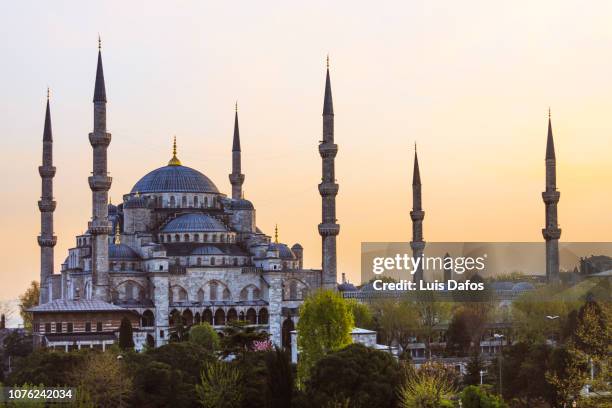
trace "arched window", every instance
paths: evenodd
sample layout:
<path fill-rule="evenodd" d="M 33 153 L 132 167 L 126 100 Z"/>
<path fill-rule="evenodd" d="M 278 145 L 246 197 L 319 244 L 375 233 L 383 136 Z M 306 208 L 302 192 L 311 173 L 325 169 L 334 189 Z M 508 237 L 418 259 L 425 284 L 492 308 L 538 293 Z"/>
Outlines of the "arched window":
<path fill-rule="evenodd" d="M 215 257 L 211 257 L 210 262 L 211 265 L 215 265 Z"/>
<path fill-rule="evenodd" d="M 217 240 L 217 235 L 213 234 L 212 237 L 212 242 L 216 242 Z"/>
<path fill-rule="evenodd" d="M 130 300 L 134 299 L 134 288 L 132 283 L 131 282 L 127 282 L 125 285 L 125 299 Z"/>
<path fill-rule="evenodd" d="M 170 205 L 168 206 L 172 207 L 175 207 L 176 205 L 176 198 L 173 196 L 171 196 L 170 199 Z"/>
<path fill-rule="evenodd" d="M 190 238 L 189 240 L 189 234 L 184 234 L 184 242 L 189 242 Z"/>
<path fill-rule="evenodd" d="M 200 238 L 199 234 L 194 234 L 194 240 L 195 242 L 199 242 Z"/>
<path fill-rule="evenodd" d="M 208 207 L 208 197 L 205 196 L 204 199 L 204 207 Z"/>
<path fill-rule="evenodd" d="M 229 322 L 236 321 L 238 318 L 237 312 L 234 308 L 230 308 L 227 314 L 227 319 Z"/>
<path fill-rule="evenodd" d="M 179 234 L 175 234 L 174 239 L 175 242 L 180 242 L 180 236 Z"/>
<path fill-rule="evenodd" d="M 203 258 L 199 257 L 198 256 L 196 264 L 199 266 L 202 264 L 202 259 Z"/>
<path fill-rule="evenodd" d="M 203 237 L 203 242 L 208 242 L 208 234 L 204 234 Z"/>
<path fill-rule="evenodd" d="M 249 324 L 256 324 L 257 322 L 257 316 L 256 312 L 253 308 L 249 308 L 247 311 L 246 315 L 246 319 Z"/>
<path fill-rule="evenodd" d="M 186 301 L 187 299 L 187 292 L 183 287 L 179 288 L 179 301 Z"/>
<path fill-rule="evenodd" d="M 220 242 L 224 243 L 225 241 L 225 235 L 220 235 Z"/>
<path fill-rule="evenodd" d="M 143 314 L 141 319 L 143 328 L 144 327 L 150 327 L 154 326 L 154 322 L 155 320 L 153 312 L 149 310 L 146 310 Z"/>
<path fill-rule="evenodd" d="M 123 261 L 120 265 L 120 269 L 121 271 L 125 271 L 126 267 L 125 261 L 124 263 Z"/>
<path fill-rule="evenodd" d="M 297 281 L 293 280 L 292 280 L 289 285 L 289 299 L 294 300 L 298 299 L 297 298 Z"/>
<path fill-rule="evenodd" d="M 248 297 L 248 288 L 246 287 L 242 289 L 240 293 L 240 299 L 241 301 L 245 301 L 249 300 Z"/>
<path fill-rule="evenodd" d="M 229 300 L 230 298 L 230 292 L 226 287 L 223 292 L 223 300 Z"/>
<path fill-rule="evenodd" d="M 238 258 L 234 257 L 236 258 L 233 258 L 233 264 L 234 266 L 238 266 Z"/>
<path fill-rule="evenodd" d="M 260 292 L 259 288 L 254 288 L 252 294 L 252 298 L 253 300 L 257 300 L 260 299 Z"/>
<path fill-rule="evenodd" d="M 205 322 L 210 323 L 208 324 L 213 325 L 213 315 L 211 310 L 209 309 L 207 309 L 203 312 L 202 317 L 202 321 Z"/>
<path fill-rule="evenodd" d="M 199 205 L 199 198 L 198 196 L 194 196 L 193 200 L 194 206 L 194 207 L 198 207 Z"/>
<path fill-rule="evenodd" d="M 213 301 L 217 300 L 217 298 L 218 284 L 215 282 L 211 282 L 209 285 L 209 300 Z"/>
<path fill-rule="evenodd" d="M 160 242 L 163 243 L 164 243 L 164 236 L 162 235 L 160 235 Z"/>
<path fill-rule="evenodd" d="M 268 312 L 266 308 L 262 308 L 259 312 L 259 322 L 257 323 L 262 324 L 268 324 L 269 317 Z"/>
<path fill-rule="evenodd" d="M 184 196 L 182 198 L 182 207 L 185 208 L 187 207 L 187 198 L 188 197 Z"/>
<path fill-rule="evenodd" d="M 198 301 L 199 302 L 201 303 L 204 302 L 204 293 L 203 289 L 200 288 L 198 291 L 197 295 Z"/>
<path fill-rule="evenodd" d="M 225 319 L 225 311 L 224 313 L 223 309 L 217 309 L 215 313 L 214 320 L 214 325 L 225 325 L 226 320 Z"/>

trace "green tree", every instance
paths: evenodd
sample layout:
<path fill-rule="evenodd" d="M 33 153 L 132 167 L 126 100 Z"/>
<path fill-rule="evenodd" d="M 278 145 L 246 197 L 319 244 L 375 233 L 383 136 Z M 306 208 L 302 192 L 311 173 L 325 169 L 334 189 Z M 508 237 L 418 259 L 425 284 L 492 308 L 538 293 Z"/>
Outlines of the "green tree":
<path fill-rule="evenodd" d="M 234 321 L 227 324 L 223 331 L 223 336 L 220 341 L 221 348 L 225 356 L 232 355 L 241 355 L 253 350 L 253 343 L 256 341 L 263 341 L 268 339 L 268 334 L 261 332 L 256 328 L 246 322 Z"/>
<path fill-rule="evenodd" d="M 269 397 L 269 408 L 283 408 L 291 406 L 294 389 L 294 374 L 289 353 L 275 346 L 275 350 L 266 353 L 267 381 L 267 389 Z"/>
<path fill-rule="evenodd" d="M 447 302 L 442 302 L 433 298 L 433 294 L 429 291 L 424 293 L 419 293 L 420 300 L 414 304 L 418 313 L 418 331 L 422 336 L 430 359 L 432 356 L 431 344 L 434 339 L 433 338 L 437 331 L 436 326 L 440 323 L 447 321 L 450 315 L 451 309 L 451 304 Z"/>
<path fill-rule="evenodd" d="M 467 315 L 463 310 L 459 310 L 453 315 L 446 334 L 446 354 L 454 356 L 465 356 L 469 351 L 471 346 L 472 336 L 468 330 Z"/>
<path fill-rule="evenodd" d="M 463 390 L 460 398 L 463 408 L 507 408 L 507 405 L 500 397 L 487 392 L 486 388 L 470 385 Z"/>
<path fill-rule="evenodd" d="M 348 299 L 347 302 L 351 310 L 353 316 L 355 328 L 356 327 L 373 330 L 375 328 L 374 321 L 373 313 L 369 306 L 358 301 L 354 299 Z"/>
<path fill-rule="evenodd" d="M 354 326 L 354 322 L 350 307 L 340 294 L 328 290 L 326 291 L 319 291 L 306 299 L 300 308 L 300 319 L 297 326 L 297 341 L 300 352 L 300 361 L 298 365 L 298 374 L 301 384 L 307 378 L 312 367 L 324 356 L 329 353 L 340 349 L 352 342 L 350 332 Z"/>
<path fill-rule="evenodd" d="M 408 301 L 384 298 L 380 298 L 372 303 L 373 314 L 380 341 L 391 346 L 397 344 L 405 354 L 408 350 L 408 346 L 412 341 L 418 328 L 418 321 L 419 317 L 418 312 L 413 303 Z"/>
<path fill-rule="evenodd" d="M 375 350 L 360 344 L 352 344 L 343 349 L 329 354 L 319 360 L 311 370 L 311 374 L 305 385 L 306 393 L 311 406 L 325 406 L 334 402 L 350 399 L 351 406 L 375 408 L 389 408 L 396 407 L 397 403 L 396 390 L 401 381 L 401 371 L 398 363 L 389 353 Z"/>
<path fill-rule="evenodd" d="M 577 399 L 583 386 L 586 384 L 586 363 L 584 358 L 576 351 L 566 347 L 553 349 L 545 375 L 546 380 L 551 386 L 553 391 L 549 399 L 550 404 L 554 407 L 566 407 L 573 401 Z"/>
<path fill-rule="evenodd" d="M 467 371 L 463 378 L 463 384 L 468 385 L 480 385 L 481 373 L 485 368 L 485 366 L 480 354 L 479 350 L 475 349 L 472 353 L 470 360 L 467 365 L 466 370 Z"/>
<path fill-rule="evenodd" d="M 218 350 L 220 346 L 219 336 L 210 324 L 206 322 L 198 324 L 191 327 L 189 335 L 189 341 L 199 345 L 208 351 L 213 352 Z"/>
<path fill-rule="evenodd" d="M 228 363 L 217 361 L 205 364 L 201 374 L 201 383 L 196 385 L 196 392 L 201 405 L 206 408 L 240 408 L 243 400 L 241 383 L 242 377 L 238 368 Z"/>
<path fill-rule="evenodd" d="M 418 369 L 411 365 L 407 365 L 405 382 L 398 388 L 398 394 L 401 408 L 432 408 L 453 407 L 450 398 L 456 393 L 456 376 L 452 369 L 441 364 L 429 362 L 423 365 Z"/>
<path fill-rule="evenodd" d="M 40 287 L 38 281 L 32 281 L 29 286 L 23 294 L 19 296 L 19 308 L 21 316 L 23 321 L 24 327 L 27 331 L 31 332 L 32 328 L 32 314 L 26 310 L 39 304 L 40 291 Z"/>
<path fill-rule="evenodd" d="M 33 399 L 25 398 L 23 399 L 16 399 L 13 401 L 6 403 L 6 408 L 46 408 L 46 402 L 41 399 Z M 42 384 L 38 386 L 26 383 L 17 387 L 21 390 L 30 390 L 34 391 L 38 390 L 42 390 L 46 387 Z"/>
<path fill-rule="evenodd" d="M 19 360 L 8 377 L 6 383 L 12 386 L 28 383 L 44 384 L 49 387 L 66 386 L 75 386 L 74 377 L 72 373 L 77 371 L 84 361 L 86 356 L 91 352 L 84 350 L 68 353 L 54 351 L 43 349 L 38 350 Z"/>
<path fill-rule="evenodd" d="M 123 350 L 133 350 L 134 348 L 133 333 L 133 329 L 130 321 L 128 317 L 123 317 L 120 324 L 119 333 L 119 347 Z"/>
<path fill-rule="evenodd" d="M 578 310 L 577 320 L 574 335 L 574 341 L 576 348 L 595 360 L 602 360 L 608 356 L 608 349 L 612 341 L 610 329 L 606 314 L 602 308 L 596 301 L 589 300 Z"/>

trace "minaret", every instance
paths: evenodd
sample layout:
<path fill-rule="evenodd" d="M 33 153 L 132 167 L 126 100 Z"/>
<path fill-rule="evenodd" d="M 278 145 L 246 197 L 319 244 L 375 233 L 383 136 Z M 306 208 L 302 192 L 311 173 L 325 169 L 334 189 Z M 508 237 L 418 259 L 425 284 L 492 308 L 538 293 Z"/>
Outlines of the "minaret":
<path fill-rule="evenodd" d="M 242 186 L 244 182 L 245 175 L 241 173 L 241 153 L 239 129 L 238 118 L 238 106 L 236 101 L 235 110 L 235 117 L 233 138 L 232 157 L 232 172 L 229 176 L 229 179 L 232 186 L 232 199 L 240 199 L 243 197 L 242 190 Z"/>
<path fill-rule="evenodd" d="M 94 299 L 105 301 L 110 301 L 109 281 L 109 262 L 108 258 L 109 236 L 112 232 L 112 227 L 108 217 L 108 193 L 113 179 L 108 176 L 107 163 L 107 148 L 111 141 L 111 134 L 106 131 L 106 95 L 101 53 L 101 44 L 99 39 L 98 50 L 99 48 L 93 101 L 94 107 L 94 121 L 93 132 L 89 134 L 89 140 L 93 150 L 93 173 L 88 179 L 92 194 L 92 218 L 88 225 L 89 231 L 92 236 L 92 272 L 93 294 Z"/>
<path fill-rule="evenodd" d="M 412 221 L 412 241 L 409 243 L 413 252 L 413 258 L 417 259 L 422 257 L 425 246 L 425 242 L 423 240 L 423 221 L 425 213 L 422 209 L 421 182 L 417 151 L 415 146 L 414 162 L 412 187 L 413 191 L 413 208 L 410 214 Z M 413 276 L 413 281 L 416 282 L 423 280 L 423 272 L 422 263 L 419 263 L 419 266 Z"/>
<path fill-rule="evenodd" d="M 41 213 L 41 233 L 38 238 L 38 242 L 41 252 L 40 287 L 40 304 L 46 303 L 52 300 L 48 279 L 54 272 L 54 247 L 58 239 L 54 234 L 53 213 L 56 207 L 56 203 L 53 199 L 53 178 L 57 170 L 53 165 L 53 147 L 51 118 L 50 111 L 49 90 L 47 90 L 47 98 L 43 137 L 43 143 L 42 164 L 39 168 L 39 173 L 42 180 L 42 193 L 41 198 L 38 202 L 39 209 Z"/>
<path fill-rule="evenodd" d="M 544 229 L 542 229 L 543 236 L 546 242 L 546 275 L 548 282 L 557 282 L 559 279 L 559 251 L 558 242 L 561 234 L 561 230 L 558 226 L 557 205 L 560 197 L 560 193 L 557 189 L 556 184 L 556 161 L 553 136 L 550 113 L 549 109 L 548 129 L 545 164 L 546 162 L 546 185 L 545 192 L 542 193 L 542 197 L 545 204 L 545 212 L 546 224 Z"/>
<path fill-rule="evenodd" d="M 323 112 L 323 139 L 319 145 L 319 152 L 322 159 L 322 181 L 318 186 L 322 199 L 322 223 L 319 224 L 318 229 L 322 239 L 322 281 L 324 289 L 335 289 L 337 284 L 336 237 L 339 233 L 340 226 L 336 222 L 336 205 L 335 200 L 339 187 L 335 178 L 335 157 L 339 148 L 334 142 L 334 118 L 332 97 L 329 68 L 329 56 L 327 62 L 326 79 Z"/>

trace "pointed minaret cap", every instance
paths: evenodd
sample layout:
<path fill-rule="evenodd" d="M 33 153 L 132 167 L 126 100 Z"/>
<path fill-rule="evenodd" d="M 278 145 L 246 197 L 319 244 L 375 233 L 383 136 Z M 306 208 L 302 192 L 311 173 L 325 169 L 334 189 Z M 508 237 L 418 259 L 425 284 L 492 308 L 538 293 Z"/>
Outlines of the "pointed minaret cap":
<path fill-rule="evenodd" d="M 96 75 L 94 93 L 93 102 L 102 102 L 106 103 L 107 101 L 106 97 L 104 76 L 103 69 L 101 53 L 101 40 L 99 35 L 98 37 L 98 57 Z"/>
<path fill-rule="evenodd" d="M 333 106 L 331 86 L 329 68 L 329 54 L 327 57 L 326 64 L 327 68 L 326 69 L 326 78 L 325 91 L 323 111 L 323 115 L 332 115 L 334 114 L 333 110 Z"/>
<path fill-rule="evenodd" d="M 173 145 L 173 155 L 171 159 L 169 160 L 168 165 L 169 166 L 180 166 L 182 165 L 181 161 L 177 158 L 177 151 L 176 136 L 174 136 Z"/>
<path fill-rule="evenodd" d="M 279 225 L 275 224 L 275 238 L 274 236 L 275 243 L 279 244 L 278 243 L 278 226 Z"/>
<path fill-rule="evenodd" d="M 44 126 L 43 137 L 43 141 L 53 142 L 52 141 L 52 128 L 51 124 L 50 105 L 50 91 L 48 87 L 47 89 L 47 93 L 46 110 Z"/>
<path fill-rule="evenodd" d="M 412 184 L 415 185 L 421 185 L 420 172 L 418 160 L 417 147 L 416 142 L 415 145 L 414 163 L 413 174 L 413 180 Z"/>
<path fill-rule="evenodd" d="M 238 117 L 238 105 L 236 101 L 235 108 L 235 120 L 234 127 L 233 140 L 233 144 L 232 151 L 237 151 L 237 152 L 241 151 L 240 142 L 239 126 Z"/>
<path fill-rule="evenodd" d="M 546 155 L 546 159 L 555 159 L 555 152 L 553 135 L 551 121 L 551 112 L 549 107 L 548 122 L 548 131 L 547 138 Z"/>

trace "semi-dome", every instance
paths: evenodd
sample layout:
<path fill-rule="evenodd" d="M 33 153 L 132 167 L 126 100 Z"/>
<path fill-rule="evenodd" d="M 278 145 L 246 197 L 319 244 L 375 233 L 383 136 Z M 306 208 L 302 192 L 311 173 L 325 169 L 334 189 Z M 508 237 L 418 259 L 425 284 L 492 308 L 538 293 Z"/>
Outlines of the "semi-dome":
<path fill-rule="evenodd" d="M 297 258 L 293 252 L 286 244 L 278 243 L 271 243 L 269 247 L 269 249 L 273 250 L 277 250 L 281 259 L 292 260 L 296 260 Z"/>
<path fill-rule="evenodd" d="M 194 249 L 191 253 L 191 255 L 224 255 L 224 252 L 219 248 L 215 246 L 211 245 L 203 245 Z"/>
<path fill-rule="evenodd" d="M 162 193 L 166 192 L 171 193 L 219 193 L 219 191 L 213 182 L 206 176 L 200 172 L 192 168 L 180 165 L 173 164 L 165 166 L 152 171 L 140 179 L 132 188 L 131 193 Z"/>
<path fill-rule="evenodd" d="M 179 216 L 171 221 L 163 227 L 162 232 L 166 233 L 185 232 L 223 232 L 227 231 L 226 227 L 218 220 L 205 214 L 195 213 L 190 213 Z"/>
<path fill-rule="evenodd" d="M 139 256 L 132 248 L 125 244 L 116 244 L 112 243 L 114 244 L 109 244 L 109 259 L 114 260 L 139 260 L 140 258 Z"/>

